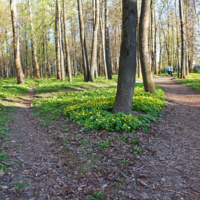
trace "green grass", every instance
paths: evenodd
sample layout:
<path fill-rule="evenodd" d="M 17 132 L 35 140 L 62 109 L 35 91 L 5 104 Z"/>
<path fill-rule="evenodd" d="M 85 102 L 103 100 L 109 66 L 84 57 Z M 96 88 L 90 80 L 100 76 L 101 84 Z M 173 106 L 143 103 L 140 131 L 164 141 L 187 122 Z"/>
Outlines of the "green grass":
<path fill-rule="evenodd" d="M 1 80 L 0 81 L 0 98 L 8 98 L 21 96 L 27 94 L 29 90 L 28 88 L 29 86 L 34 84 L 37 83 L 37 80 L 29 79 L 25 79 L 25 84 L 17 84 L 17 82 L 16 78 L 5 78 Z"/>
<path fill-rule="evenodd" d="M 5 132 L 9 130 L 9 127 L 8 126 L 10 122 L 10 120 L 12 116 L 13 112 L 15 108 L 13 107 L 9 107 L 3 106 L 1 103 L 0 106 L 0 135 L 1 139 L 3 137 L 4 139 L 5 135 Z"/>
<path fill-rule="evenodd" d="M 50 78 L 45 79 L 47 78 L 40 79 L 38 82 L 38 84 L 36 87 L 36 91 L 38 94 L 43 93 L 56 92 L 60 90 L 67 89 L 72 89 L 78 87 L 90 87 L 95 86 L 108 84 L 112 84 L 117 82 L 117 75 L 113 75 L 113 79 L 111 80 L 109 80 L 105 79 L 105 76 L 101 76 L 97 79 L 95 79 L 94 83 L 90 82 L 84 82 L 84 78 L 85 77 L 81 76 L 72 77 L 72 83 L 68 82 L 68 80 L 67 76 L 65 81 L 59 80 L 54 77 L 49 79 Z"/>
<path fill-rule="evenodd" d="M 132 107 L 133 110 L 141 111 L 146 113 L 138 116 L 131 115 L 127 115 L 123 113 L 113 114 L 110 111 L 113 109 L 116 92 L 117 87 L 113 86 L 108 88 L 98 88 L 81 91 L 77 91 L 63 94 L 52 97 L 48 97 L 40 99 L 34 102 L 35 112 L 35 116 L 43 116 L 45 120 L 50 122 L 54 120 L 59 118 L 60 115 L 64 115 L 68 119 L 75 121 L 80 125 L 84 126 L 86 130 L 97 129 L 95 130 L 103 129 L 101 130 L 119 131 L 134 132 L 138 128 L 142 126 L 144 130 L 148 130 L 151 121 L 155 121 L 162 109 L 166 105 L 166 101 L 164 98 L 164 92 L 160 87 L 156 86 L 157 94 L 152 94 L 144 92 L 143 84 L 139 83 L 136 83 Z"/>
<path fill-rule="evenodd" d="M 190 74 L 186 76 L 186 79 L 182 79 L 176 78 L 176 82 L 177 81 L 183 84 L 191 87 L 199 91 L 200 91 L 200 72 L 196 73 L 190 73 Z"/>

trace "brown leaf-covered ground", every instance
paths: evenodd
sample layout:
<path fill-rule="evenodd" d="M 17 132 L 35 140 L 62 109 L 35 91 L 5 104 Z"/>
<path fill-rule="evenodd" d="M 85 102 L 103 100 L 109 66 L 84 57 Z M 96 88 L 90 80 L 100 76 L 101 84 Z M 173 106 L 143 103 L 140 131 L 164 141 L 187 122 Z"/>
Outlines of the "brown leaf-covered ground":
<path fill-rule="evenodd" d="M 187 199 L 200 199 L 200 92 L 188 87 L 179 84 L 168 77 L 157 77 L 154 82 L 163 87 L 169 103 L 157 122 L 151 123 L 151 131 L 145 132 L 138 130 L 136 134 L 128 133 L 119 133 L 104 131 L 93 131 L 89 133 L 84 133 L 82 127 L 80 127 L 73 122 L 68 122 L 63 118 L 49 126 L 42 126 L 39 118 L 34 117 L 30 104 L 35 93 L 32 87 L 28 97 L 24 97 L 15 114 L 10 125 L 10 131 L 6 134 L 9 139 L 3 147 L 8 152 L 10 163 L 7 167 L 9 172 L 8 174 L 0 174 L 1 188 L 0 195 L 0 199 L 11 200 L 62 200 L 66 199 L 73 200 L 82 200 L 87 199 L 100 191 L 105 191 L 98 196 L 108 200 L 122 199 L 126 200 L 131 199 L 159 199 L 167 200 L 174 199 L 180 200 Z M 106 148 L 100 147 L 99 142 L 106 141 L 109 137 L 109 144 Z M 139 144 L 131 144 L 130 140 L 137 142 L 139 138 Z M 141 154 L 137 151 L 135 146 L 142 150 Z"/>

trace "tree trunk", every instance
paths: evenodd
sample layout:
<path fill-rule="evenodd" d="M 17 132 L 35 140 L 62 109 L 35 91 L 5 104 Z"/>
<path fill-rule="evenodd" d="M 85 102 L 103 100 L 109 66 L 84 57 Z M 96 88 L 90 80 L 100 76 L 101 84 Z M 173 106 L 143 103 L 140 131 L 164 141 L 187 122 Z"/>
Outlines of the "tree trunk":
<path fill-rule="evenodd" d="M 19 32 L 17 22 L 17 18 L 16 1 L 14 0 L 10 0 L 11 12 L 11 16 L 13 31 L 14 50 L 14 55 L 15 65 L 17 72 L 17 84 L 24 84 L 24 80 L 23 73 L 21 65 L 20 57 L 19 42 Z"/>
<path fill-rule="evenodd" d="M 56 39 L 56 61 L 57 75 L 57 79 L 61 79 L 61 60 L 60 55 L 61 57 L 60 50 L 60 38 L 59 29 L 59 25 L 58 20 L 59 22 L 58 6 L 58 2 L 56 0 L 56 16 L 55 23 Z"/>
<path fill-rule="evenodd" d="M 154 63 L 155 65 L 154 58 L 154 38 L 153 31 L 154 27 L 153 29 L 154 23 L 154 18 L 153 11 L 154 5 L 153 7 L 153 3 L 152 0 L 150 5 L 151 7 L 151 43 L 150 41 L 151 45 L 150 43 L 151 49 L 150 48 L 151 54 L 151 71 L 153 75 L 155 71 L 155 68 Z"/>
<path fill-rule="evenodd" d="M 140 52 L 140 56 L 142 71 L 143 76 L 144 88 L 146 92 L 155 93 L 156 93 L 155 85 L 154 84 L 152 75 L 151 71 L 151 67 L 150 63 L 148 45 L 148 26 L 149 20 L 150 4 L 150 0 L 142 0 L 141 14 L 140 18 L 139 31 L 139 36 Z"/>
<path fill-rule="evenodd" d="M 91 58 L 90 75 L 89 80 L 92 82 L 94 82 L 94 72 L 96 72 L 97 68 L 97 39 L 99 24 L 99 0 L 95 0 L 95 21 L 93 34 L 92 51 Z"/>
<path fill-rule="evenodd" d="M 101 31 L 102 41 L 102 48 L 103 62 L 105 74 L 105 79 L 108 79 L 107 65 L 106 60 L 105 44 L 105 29 L 103 17 L 103 8 L 102 10 L 102 14 L 100 24 Z"/>
<path fill-rule="evenodd" d="M 84 28 L 84 24 L 82 12 L 82 0 L 77 0 L 78 2 L 78 10 L 79 18 L 80 34 L 81 41 L 82 53 L 83 60 L 84 76 L 84 81 L 87 82 L 89 81 L 89 71 L 88 60 L 87 51 L 85 37 Z"/>
<path fill-rule="evenodd" d="M 155 8 L 154 11 L 154 19 L 155 29 L 154 44 L 154 59 L 155 73 L 158 74 L 157 59 L 157 30 L 156 17 Z"/>
<path fill-rule="evenodd" d="M 68 72 L 69 82 L 72 82 L 71 68 L 70 59 L 70 55 L 68 43 L 67 31 L 67 27 L 66 14 L 66 5 L 65 0 L 63 0 L 63 11 L 64 29 L 65 43 L 66 53 Z"/>
<path fill-rule="evenodd" d="M 1 53 L 2 50 L 0 46 L 0 78 L 2 79 L 3 78 L 2 67 L 2 51 Z M 1 37 L 0 40 L 1 42 Z"/>
<path fill-rule="evenodd" d="M 47 54 L 46 52 L 47 56 L 47 64 L 48 70 L 49 78 L 51 78 L 51 68 L 49 58 L 49 51 L 48 44 L 49 40 L 48 35 L 48 31 L 47 29 L 46 36 L 46 48 Z"/>
<path fill-rule="evenodd" d="M 64 61 L 63 49 L 62 40 L 62 36 L 61 27 L 61 23 L 60 8 L 60 0 L 56 0 L 57 6 L 57 23 L 59 40 L 60 52 L 60 64 L 61 76 L 61 80 L 63 81 L 65 80 L 65 76 Z"/>
<path fill-rule="evenodd" d="M 114 113 L 123 112 L 127 114 L 131 112 L 133 95 L 135 84 L 136 69 L 137 63 L 136 53 L 137 51 L 136 33 L 137 25 L 137 0 L 123 0 L 123 16 L 122 21 L 123 19 L 122 30 L 122 35 L 121 50 L 120 59 L 119 74 L 118 79 L 117 92 L 115 100 L 114 107 L 112 112 Z"/>
<path fill-rule="evenodd" d="M 32 19 L 32 12 L 31 7 L 30 0 L 28 0 L 29 8 L 30 15 L 31 25 L 31 38 L 33 49 L 34 63 L 35 65 L 36 75 L 39 80 L 40 76 L 40 72 L 38 63 L 37 59 L 36 46 L 36 39 L 33 39 L 33 31 L 34 31 Z"/>
<path fill-rule="evenodd" d="M 181 78 L 185 78 L 185 73 L 186 65 L 185 61 L 186 63 L 185 48 L 185 26 L 184 17 L 183 8 L 183 4 L 182 0 L 179 0 L 179 7 L 180 15 L 181 31 Z"/>
<path fill-rule="evenodd" d="M 110 59 L 110 49 L 109 34 L 108 19 L 108 0 L 105 0 L 105 45 L 106 59 L 107 67 L 108 75 L 108 79 L 112 79 L 112 69 Z"/>

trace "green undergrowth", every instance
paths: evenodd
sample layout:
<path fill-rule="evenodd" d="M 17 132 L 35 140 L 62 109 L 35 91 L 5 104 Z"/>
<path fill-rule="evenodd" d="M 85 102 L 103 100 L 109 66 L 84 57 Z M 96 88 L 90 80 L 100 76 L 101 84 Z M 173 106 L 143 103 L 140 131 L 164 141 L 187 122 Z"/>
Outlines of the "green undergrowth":
<path fill-rule="evenodd" d="M 70 92 L 52 97 L 48 97 L 44 98 L 38 100 L 33 103 L 36 116 L 43 116 L 42 122 L 45 124 L 54 120 L 58 119 L 60 115 L 64 115 L 68 119 L 76 122 L 80 125 L 84 127 L 86 131 L 93 129 L 99 130 L 100 129 L 114 131 L 119 131 L 134 132 L 137 128 L 141 127 L 145 130 L 148 130 L 151 121 L 155 121 L 159 115 L 162 109 L 166 105 L 166 101 L 164 98 L 164 92 L 160 87 L 156 86 L 157 94 L 152 94 L 144 92 L 143 85 L 142 83 L 136 83 L 136 85 L 133 100 L 132 109 L 141 112 L 146 113 L 136 116 L 132 114 L 127 115 L 123 113 L 113 114 L 110 111 L 113 109 L 116 92 L 117 87 L 115 86 L 102 88 L 98 88 L 81 91 Z"/>
<path fill-rule="evenodd" d="M 10 98 L 20 96 L 27 94 L 29 90 L 28 87 L 31 85 L 35 84 L 38 81 L 31 79 L 25 79 L 25 84 L 17 84 L 17 82 L 16 78 L 5 78 L 1 80 L 0 81 L 0 98 Z"/>
<path fill-rule="evenodd" d="M 5 142 L 8 138 L 6 136 L 6 132 L 9 131 L 9 126 L 10 120 L 12 116 L 13 112 L 15 108 L 16 107 L 9 107 L 3 106 L 1 103 L 0 105 L 0 138 L 1 144 L 4 140 Z M 2 147 L 0 150 L 0 161 L 8 162 L 7 161 L 8 154 L 3 150 L 3 148 Z M 4 164 L 0 163 L 0 171 L 4 171 L 6 167 Z"/>
<path fill-rule="evenodd" d="M 72 89 L 78 87 L 92 87 L 100 85 L 111 84 L 113 84 L 117 82 L 117 75 L 113 75 L 113 77 L 111 80 L 105 79 L 105 76 L 101 76 L 97 79 L 95 79 L 94 83 L 90 82 L 84 82 L 84 78 L 85 77 L 81 76 L 72 77 L 72 83 L 68 82 L 68 78 L 66 76 L 66 80 L 64 81 L 56 79 L 56 77 L 49 78 L 45 78 L 38 80 L 38 85 L 35 87 L 36 91 L 38 94 L 43 93 L 56 92 L 60 90 L 67 89 Z"/>
<path fill-rule="evenodd" d="M 199 91 L 200 91 L 200 72 L 196 73 L 190 73 L 190 74 L 186 76 L 186 79 L 182 79 L 176 78 L 176 82 L 177 81 L 183 84 L 191 87 Z"/>

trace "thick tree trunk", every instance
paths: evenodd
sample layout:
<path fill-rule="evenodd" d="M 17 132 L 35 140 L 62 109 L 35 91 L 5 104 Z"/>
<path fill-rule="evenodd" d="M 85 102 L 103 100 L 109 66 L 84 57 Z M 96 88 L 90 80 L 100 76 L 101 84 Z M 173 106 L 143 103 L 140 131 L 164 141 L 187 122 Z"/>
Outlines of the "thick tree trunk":
<path fill-rule="evenodd" d="M 63 12 L 64 28 L 65 44 L 66 52 L 67 66 L 68 72 L 69 82 L 72 82 L 71 68 L 70 59 L 70 55 L 68 43 L 67 31 L 67 27 L 66 14 L 66 5 L 65 0 L 63 0 Z"/>
<path fill-rule="evenodd" d="M 148 26 L 149 20 L 150 4 L 150 0 L 142 0 L 141 14 L 140 18 L 139 31 L 139 36 L 140 52 L 140 56 L 142 71 L 143 76 L 144 88 L 146 92 L 155 93 L 156 93 L 155 85 L 154 84 L 152 75 L 151 71 L 151 67 L 150 63 L 148 45 Z"/>
<path fill-rule="evenodd" d="M 16 1 L 14 0 L 10 0 L 11 10 L 11 16 L 13 31 L 14 50 L 15 68 L 16 66 L 17 74 L 17 84 L 24 84 L 24 80 L 23 73 L 21 65 L 20 57 L 19 42 L 19 32 L 17 22 L 17 18 Z"/>
<path fill-rule="evenodd" d="M 61 60 L 60 55 L 61 57 L 60 50 L 60 40 L 59 29 L 59 25 L 58 20 L 59 22 L 58 6 L 58 2 L 56 0 L 56 15 L 55 24 L 56 40 L 56 61 L 57 75 L 57 79 L 61 79 Z"/>
<path fill-rule="evenodd" d="M 108 0 L 105 0 L 105 45 L 106 59 L 107 67 L 108 75 L 108 79 L 112 79 L 112 68 L 110 60 L 110 47 L 109 34 L 108 19 Z"/>
<path fill-rule="evenodd" d="M 99 24 L 99 0 L 95 0 L 95 21 L 93 35 L 92 49 L 91 60 L 90 72 L 89 81 L 94 82 L 94 74 L 97 70 L 97 39 Z"/>
<path fill-rule="evenodd" d="M 33 50 L 34 60 L 35 67 L 37 79 L 38 78 L 39 80 L 40 76 L 40 72 L 38 63 L 37 59 L 36 46 L 36 39 L 33 38 L 33 31 L 34 31 L 32 19 L 32 12 L 31 7 L 30 0 L 28 0 L 29 8 L 30 15 L 31 25 L 31 38 Z"/>
<path fill-rule="evenodd" d="M 186 62 L 185 49 L 185 26 L 184 17 L 183 8 L 183 4 L 182 0 L 179 0 L 179 5 L 180 15 L 181 31 L 181 78 L 185 78 L 186 63 L 184 62 Z"/>
<path fill-rule="evenodd" d="M 84 28 L 84 24 L 82 10 L 82 0 L 77 0 L 78 2 L 78 10 L 79 18 L 80 34 L 81 41 L 82 53 L 83 60 L 84 76 L 84 81 L 87 82 L 89 81 L 89 71 L 88 60 L 87 51 L 85 37 Z"/>
<path fill-rule="evenodd" d="M 137 0 L 123 0 L 123 16 L 122 33 L 121 52 L 120 59 L 119 74 L 118 79 L 117 92 L 113 110 L 112 112 L 115 113 L 122 112 L 127 113 L 125 114 L 131 113 L 132 105 L 133 94 L 135 85 L 135 80 L 136 72 L 137 60 L 136 56 L 137 48 L 136 36 L 137 22 Z"/>

